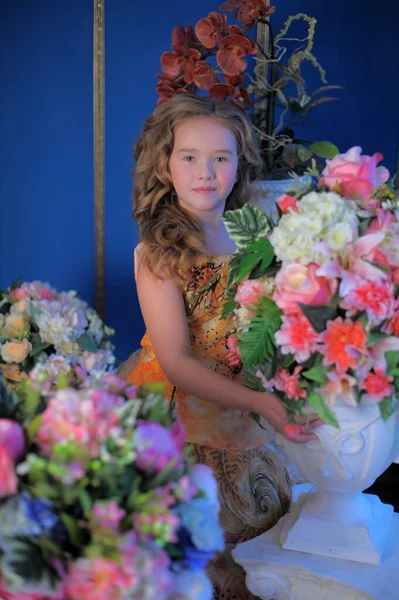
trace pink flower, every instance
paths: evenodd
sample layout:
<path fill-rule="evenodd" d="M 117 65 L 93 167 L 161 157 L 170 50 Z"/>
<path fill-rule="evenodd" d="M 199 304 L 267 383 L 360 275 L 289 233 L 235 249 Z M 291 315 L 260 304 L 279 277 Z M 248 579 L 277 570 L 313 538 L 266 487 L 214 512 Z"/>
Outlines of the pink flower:
<path fill-rule="evenodd" d="M 390 335 L 397 336 L 395 337 L 399 338 L 399 300 L 397 300 L 395 305 L 394 312 L 392 316 L 383 326 L 382 330 L 386 333 Z"/>
<path fill-rule="evenodd" d="M 378 369 L 374 369 L 374 373 L 370 372 L 362 383 L 360 387 L 368 392 L 366 393 L 365 398 L 374 400 L 377 402 L 383 401 L 386 397 L 390 397 L 393 393 L 393 387 L 390 385 L 393 380 L 392 376 L 385 375 L 383 371 L 377 368 Z"/>
<path fill-rule="evenodd" d="M 253 306 L 259 299 L 263 294 L 263 286 L 259 281 L 253 280 L 248 279 L 240 283 L 238 286 L 235 298 L 235 301 L 238 302 L 244 306 L 249 307 Z"/>
<path fill-rule="evenodd" d="M 380 243 L 374 248 L 370 254 L 371 260 L 383 266 L 395 268 L 399 266 L 399 223 L 394 213 L 380 208 L 377 212 L 376 218 L 372 220 L 365 234 L 376 233 L 383 233 L 384 235 Z"/>
<path fill-rule="evenodd" d="M 240 367 L 242 363 L 239 350 L 238 342 L 238 338 L 235 336 L 231 336 L 227 339 L 226 343 L 228 350 L 226 357 L 228 362 L 228 364 L 231 368 Z"/>
<path fill-rule="evenodd" d="M 140 470 L 158 473 L 168 466 L 173 461 L 178 461 L 182 455 L 179 442 L 173 437 L 172 433 L 157 423 L 149 422 L 142 422 L 137 425 L 135 436 L 136 448 L 137 455 L 135 463 Z"/>
<path fill-rule="evenodd" d="M 326 161 L 326 166 L 321 175 L 319 182 L 319 186 L 327 186 L 330 191 L 334 191 L 337 185 L 341 194 L 348 199 L 352 199 L 367 200 L 372 194 L 372 192 L 389 179 L 389 172 L 383 167 L 377 167 L 378 162 L 382 160 L 383 156 L 377 153 L 372 156 L 361 155 L 362 150 L 359 146 L 355 146 L 343 154 Z"/>
<path fill-rule="evenodd" d="M 283 214 L 286 214 L 291 211 L 296 212 L 298 212 L 298 208 L 297 206 L 298 200 L 290 195 L 284 194 L 278 198 L 276 202 L 278 206 Z"/>
<path fill-rule="evenodd" d="M 92 510 L 92 514 L 97 518 L 99 527 L 103 529 L 107 529 L 114 532 L 118 531 L 119 524 L 121 520 L 126 514 L 125 510 L 119 508 L 119 507 L 115 501 L 110 501 L 108 502 L 96 502 Z"/>
<path fill-rule="evenodd" d="M 64 389 L 57 392 L 50 400 L 46 409 L 43 413 L 41 422 L 36 439 L 43 453 L 47 456 L 51 456 L 54 446 L 61 443 L 70 442 L 77 444 L 90 456 L 97 456 L 100 445 L 108 436 L 117 435 L 119 431 L 119 417 L 115 410 L 125 402 L 122 398 L 102 390 L 82 390 Z"/>
<path fill-rule="evenodd" d="M 285 424 L 283 428 L 284 432 L 284 433 L 287 437 L 291 437 L 295 438 L 296 437 L 301 433 L 303 432 L 303 426 L 299 424 Z"/>
<path fill-rule="evenodd" d="M 392 283 L 386 280 L 378 281 L 362 281 L 348 293 L 340 303 L 341 308 L 348 309 L 348 317 L 359 311 L 366 311 L 371 325 L 374 326 L 381 324 L 384 320 L 389 319 L 393 316 L 395 303 L 394 292 L 394 287 Z"/>
<path fill-rule="evenodd" d="M 122 600 L 125 596 L 127 588 L 132 586 L 132 577 L 125 573 L 119 565 L 109 560 L 102 558 L 98 558 L 88 559 L 82 558 L 73 562 L 66 579 L 66 592 L 69 600 L 87 600 L 91 599 L 100 600 Z"/>
<path fill-rule="evenodd" d="M 310 357 L 313 352 L 317 350 L 319 340 L 319 336 L 313 328 L 307 318 L 301 313 L 290 315 L 283 315 L 281 328 L 276 332 L 275 337 L 276 342 L 280 346 L 282 354 L 293 354 L 296 361 L 300 363 L 305 361 Z"/>
<path fill-rule="evenodd" d="M 15 462 L 23 453 L 25 448 L 25 440 L 23 431 L 20 425 L 14 421 L 6 419 L 0 419 L 0 444 L 9 454 Z"/>
<path fill-rule="evenodd" d="M 298 263 L 293 263 L 281 268 L 275 278 L 276 287 L 273 295 L 273 299 L 280 308 L 287 312 L 296 312 L 300 311 L 298 304 L 300 303 L 312 306 L 317 306 L 328 305 L 338 286 L 337 280 L 334 278 L 329 279 L 316 274 L 319 268 L 317 264 L 311 263 L 306 266 Z"/>
<path fill-rule="evenodd" d="M 17 492 L 18 483 L 17 478 L 15 471 L 14 463 L 13 459 L 5 448 L 0 444 L 0 498 L 14 494 Z"/>
<path fill-rule="evenodd" d="M 3 577 L 0 574 L 0 596 L 1 600 L 65 600 L 65 596 L 63 586 L 60 586 L 59 592 L 54 595 L 48 596 L 39 592 L 35 593 L 35 592 L 24 593 L 22 592 L 10 592 Z"/>
<path fill-rule="evenodd" d="M 290 399 L 298 400 L 302 398 L 306 398 L 307 394 L 306 390 L 302 388 L 298 387 L 300 380 L 299 376 L 301 371 L 302 371 L 302 367 L 297 366 L 294 370 L 293 374 L 290 374 L 286 368 L 280 368 L 277 372 L 273 380 L 273 383 L 276 389 L 285 393 Z"/>

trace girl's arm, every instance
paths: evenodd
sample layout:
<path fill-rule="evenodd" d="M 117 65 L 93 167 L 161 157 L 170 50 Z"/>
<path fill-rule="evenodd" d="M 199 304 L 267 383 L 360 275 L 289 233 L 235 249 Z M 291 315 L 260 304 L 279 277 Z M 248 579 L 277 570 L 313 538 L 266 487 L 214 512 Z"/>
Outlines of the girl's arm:
<path fill-rule="evenodd" d="M 193 356 L 191 346 L 186 313 L 181 291 L 176 283 L 171 279 L 158 280 L 149 271 L 139 264 L 136 277 L 139 302 L 147 329 L 157 360 L 168 379 L 177 387 L 188 393 L 227 408 L 247 410 L 261 414 L 277 431 L 283 434 L 284 425 L 288 422 L 286 410 L 278 397 L 269 392 L 255 392 L 213 371 Z M 301 433 L 294 441 L 305 442 L 318 438 L 313 434 Z M 312 428 L 320 424 L 319 418 L 313 418 L 310 424 Z"/>

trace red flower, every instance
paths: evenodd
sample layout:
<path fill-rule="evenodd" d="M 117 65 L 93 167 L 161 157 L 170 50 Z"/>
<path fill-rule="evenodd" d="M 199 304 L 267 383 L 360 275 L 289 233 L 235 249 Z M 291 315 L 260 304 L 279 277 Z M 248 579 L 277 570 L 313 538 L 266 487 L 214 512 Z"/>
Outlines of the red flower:
<path fill-rule="evenodd" d="M 215 100 L 225 100 L 230 97 L 229 101 L 242 110 L 243 110 L 243 102 L 249 106 L 252 105 L 247 92 L 244 87 L 238 87 L 221 83 L 216 83 L 218 84 L 213 84 L 209 90 L 209 97 Z M 242 103 L 241 98 L 243 101 Z"/>
<path fill-rule="evenodd" d="M 207 17 L 199 20 L 195 28 L 195 32 L 198 39 L 204 47 L 210 50 L 214 50 L 220 42 L 221 38 L 227 34 L 227 17 L 216 12 L 210 12 Z"/>
<path fill-rule="evenodd" d="M 178 83 L 166 75 L 159 74 L 156 76 L 159 80 L 156 86 L 156 91 L 160 96 L 157 101 L 157 106 L 165 102 L 176 95 L 182 93 L 188 93 L 184 86 Z"/>
<path fill-rule="evenodd" d="M 218 64 L 227 75 L 236 75 L 242 73 L 247 68 L 247 62 L 243 57 L 249 54 L 257 54 L 257 46 L 255 42 L 243 35 L 236 34 L 232 34 L 223 38 L 216 56 Z"/>
<path fill-rule="evenodd" d="M 356 360 L 352 352 L 347 352 L 352 348 L 356 350 L 365 351 L 367 340 L 367 334 L 362 323 L 359 321 L 353 322 L 349 319 L 343 320 L 340 316 L 333 321 L 328 321 L 327 330 L 321 335 L 324 345 L 320 350 L 324 355 L 324 365 L 328 365 L 335 364 L 337 371 L 341 373 L 347 371 L 347 369 L 356 367 Z"/>
<path fill-rule="evenodd" d="M 374 373 L 369 373 L 361 385 L 362 389 L 366 390 L 367 393 L 365 397 L 368 398 L 372 398 L 376 401 L 379 402 L 383 401 L 386 397 L 390 397 L 393 393 L 393 389 L 391 385 L 393 378 L 392 376 L 385 375 L 381 369 L 375 369 Z"/>
<path fill-rule="evenodd" d="M 172 47 L 175 52 L 164 52 L 161 56 L 161 64 L 163 72 L 171 78 L 177 78 L 183 75 L 184 82 L 190 85 L 193 81 L 194 70 L 196 62 L 201 59 L 201 53 L 196 49 L 189 46 L 193 38 L 193 32 L 191 26 L 186 29 L 179 25 L 172 30 Z"/>
<path fill-rule="evenodd" d="M 269 6 L 265 0 L 228 0 L 219 7 L 219 9 L 228 11 L 232 10 L 236 11 L 233 16 L 239 20 L 245 27 L 251 27 L 261 18 L 268 18 L 274 11 L 276 7 Z"/>
<path fill-rule="evenodd" d="M 193 79 L 196 86 L 202 89 L 209 91 L 212 85 L 219 83 L 219 80 L 216 76 L 212 69 L 211 65 L 206 61 L 198 61 L 195 67 Z"/>

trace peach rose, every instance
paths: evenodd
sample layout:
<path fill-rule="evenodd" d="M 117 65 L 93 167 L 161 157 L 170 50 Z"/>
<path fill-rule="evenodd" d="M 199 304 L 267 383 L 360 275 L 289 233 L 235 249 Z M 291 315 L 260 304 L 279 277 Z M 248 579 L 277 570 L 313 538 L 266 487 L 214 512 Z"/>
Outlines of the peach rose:
<path fill-rule="evenodd" d="M 11 306 L 10 313 L 13 314 L 21 314 L 29 312 L 29 303 L 26 299 L 22 299 L 17 302 Z"/>
<path fill-rule="evenodd" d="M 289 209 L 291 209 L 295 212 L 298 212 L 298 208 L 297 206 L 298 200 L 290 195 L 284 194 L 277 199 L 277 204 L 283 214 L 286 214 L 290 212 Z"/>
<path fill-rule="evenodd" d="M 387 169 L 383 167 L 377 167 L 377 165 L 383 158 L 382 154 L 376 153 L 372 156 L 361 155 L 362 148 L 355 146 L 349 150 L 344 154 L 338 155 L 332 159 L 326 161 L 326 166 L 321 175 L 319 182 L 319 186 L 327 186 L 330 191 L 334 191 L 335 187 L 338 185 L 341 194 L 349 199 L 354 199 L 365 200 L 369 199 L 373 191 L 389 179 L 389 173 Z"/>
<path fill-rule="evenodd" d="M 289 313 L 294 313 L 299 311 L 298 303 L 313 306 L 317 306 L 328 305 L 337 288 L 338 282 L 334 279 L 328 279 L 324 277 L 315 275 L 319 267 L 316 263 L 311 263 L 306 266 L 298 263 L 294 263 L 282 268 L 275 277 L 276 287 L 273 297 L 273 299 L 280 308 Z"/>
<path fill-rule="evenodd" d="M 4 323 L 3 330 L 3 335 L 8 338 L 17 338 L 17 339 L 26 335 L 26 327 L 24 319 L 21 314 L 9 314 L 6 318 Z"/>
<path fill-rule="evenodd" d="M 17 479 L 13 459 L 4 447 L 0 444 L 0 498 L 10 495 L 15 494 L 17 490 Z"/>
<path fill-rule="evenodd" d="M 20 363 L 24 361 L 29 354 L 32 349 L 32 344 L 26 339 L 21 340 L 23 341 L 17 342 L 6 342 L 0 346 L 0 353 L 3 360 L 8 363 Z"/>

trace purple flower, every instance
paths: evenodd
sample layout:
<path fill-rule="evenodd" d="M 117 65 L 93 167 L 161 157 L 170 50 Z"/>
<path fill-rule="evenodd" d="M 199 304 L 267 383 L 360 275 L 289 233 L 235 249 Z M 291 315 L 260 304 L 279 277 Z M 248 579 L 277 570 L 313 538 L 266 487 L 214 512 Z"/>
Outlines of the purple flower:
<path fill-rule="evenodd" d="M 7 419 L 0 419 L 0 444 L 8 453 L 12 458 L 15 461 L 22 455 L 25 449 L 25 440 L 23 431 L 20 425 L 14 421 Z"/>
<path fill-rule="evenodd" d="M 169 431 L 159 424 L 151 422 L 142 422 L 137 425 L 135 438 L 137 455 L 136 458 L 136 466 L 143 471 L 149 471 L 158 473 L 164 469 L 172 461 L 178 461 L 181 457 L 180 429 L 177 433 L 179 434 L 174 436 L 172 431 Z"/>

